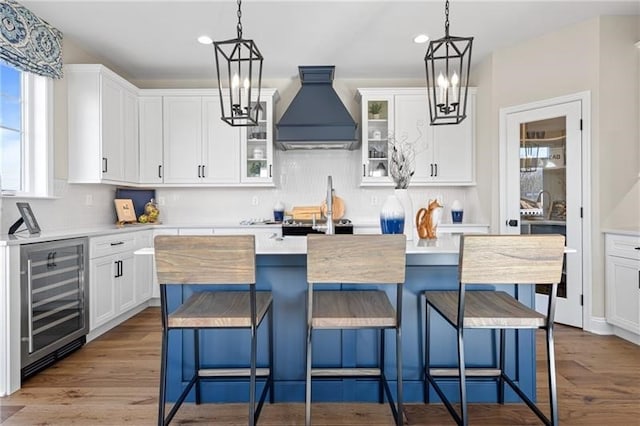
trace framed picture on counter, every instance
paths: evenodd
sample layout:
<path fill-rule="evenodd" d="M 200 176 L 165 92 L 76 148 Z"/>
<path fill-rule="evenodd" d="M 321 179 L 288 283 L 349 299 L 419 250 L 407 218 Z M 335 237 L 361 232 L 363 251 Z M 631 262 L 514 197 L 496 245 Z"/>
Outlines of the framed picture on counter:
<path fill-rule="evenodd" d="M 117 219 L 119 223 L 136 222 L 137 220 L 136 214 L 133 203 L 132 199 L 115 199 L 114 201 L 117 214 Z"/>
<path fill-rule="evenodd" d="M 30 234 L 37 234 L 41 231 L 34 214 L 28 202 L 17 202 L 16 205 L 25 224 Z"/>

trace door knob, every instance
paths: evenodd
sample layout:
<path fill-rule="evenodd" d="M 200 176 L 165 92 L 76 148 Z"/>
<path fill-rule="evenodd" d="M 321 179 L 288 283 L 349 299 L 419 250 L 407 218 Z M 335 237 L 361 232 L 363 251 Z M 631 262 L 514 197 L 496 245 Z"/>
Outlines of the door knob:
<path fill-rule="evenodd" d="M 506 224 L 511 227 L 517 227 L 518 225 L 518 220 L 514 219 L 509 219 L 511 220 L 507 220 Z"/>

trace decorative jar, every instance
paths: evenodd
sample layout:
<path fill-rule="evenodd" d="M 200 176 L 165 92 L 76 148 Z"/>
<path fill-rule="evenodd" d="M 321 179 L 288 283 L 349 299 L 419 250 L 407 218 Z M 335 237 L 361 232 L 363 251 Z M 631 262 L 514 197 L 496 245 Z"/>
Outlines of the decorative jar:
<path fill-rule="evenodd" d="M 382 207 L 380 213 L 380 222 L 382 234 L 401 234 L 404 232 L 405 216 L 404 208 L 396 195 L 389 195 Z"/>

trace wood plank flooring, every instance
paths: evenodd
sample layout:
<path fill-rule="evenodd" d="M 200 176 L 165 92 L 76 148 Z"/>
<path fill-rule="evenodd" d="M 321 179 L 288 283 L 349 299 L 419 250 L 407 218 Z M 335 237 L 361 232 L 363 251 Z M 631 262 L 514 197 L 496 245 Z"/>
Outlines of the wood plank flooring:
<path fill-rule="evenodd" d="M 11 425 L 156 425 L 157 389 L 159 370 L 160 320 L 158 308 L 149 308 L 60 362 L 25 382 L 23 388 L 15 394 L 0 399 L 0 424 Z M 613 336 L 597 336 L 568 327 L 557 326 L 556 339 L 560 420 L 562 425 L 640 425 L 640 347 Z M 313 424 L 326 426 L 351 425 L 392 425 L 392 419 L 387 404 L 313 404 Z M 247 408 L 242 404 L 184 404 L 172 424 L 209 424 L 246 425 Z M 523 404 L 493 405 L 471 404 L 470 409 L 470 425 L 537 425 L 541 423 Z M 302 425 L 304 421 L 304 404 L 266 404 L 260 419 L 260 425 Z M 441 405 L 407 404 L 406 418 L 409 425 L 450 425 L 455 424 Z M 539 399 L 547 401 L 545 361 L 538 361 Z M 543 355 L 543 341 L 540 337 L 538 351 Z"/>

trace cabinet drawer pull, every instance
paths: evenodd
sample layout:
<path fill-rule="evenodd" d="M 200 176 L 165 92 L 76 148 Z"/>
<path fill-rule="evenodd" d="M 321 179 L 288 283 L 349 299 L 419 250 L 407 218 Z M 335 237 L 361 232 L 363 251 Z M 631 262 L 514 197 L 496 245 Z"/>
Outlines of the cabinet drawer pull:
<path fill-rule="evenodd" d="M 122 241 L 118 241 L 120 242 L 114 242 L 110 243 L 111 246 L 115 246 L 124 244 L 124 242 Z"/>
<path fill-rule="evenodd" d="M 637 250 L 640 250 L 640 247 L 636 247 L 633 249 Z"/>

